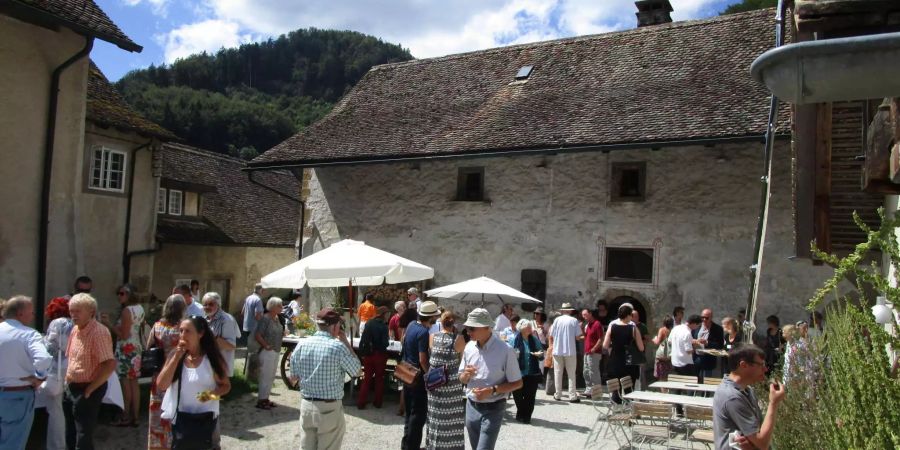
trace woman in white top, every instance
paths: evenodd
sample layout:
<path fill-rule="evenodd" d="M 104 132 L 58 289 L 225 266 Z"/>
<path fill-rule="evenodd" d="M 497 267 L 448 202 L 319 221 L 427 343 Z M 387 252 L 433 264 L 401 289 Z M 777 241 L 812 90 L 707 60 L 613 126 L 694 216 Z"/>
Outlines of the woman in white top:
<path fill-rule="evenodd" d="M 65 419 L 62 406 L 64 377 L 67 366 L 67 360 L 65 353 L 69 337 L 74 326 L 73 322 L 69 315 L 68 299 L 63 297 L 53 298 L 45 310 L 45 317 L 50 320 L 44 342 L 50 355 L 54 358 L 46 380 L 38 392 L 43 395 L 43 400 L 48 416 L 46 450 L 66 450 Z"/>
<path fill-rule="evenodd" d="M 168 358 L 157 380 L 158 389 L 166 390 L 166 395 L 181 397 L 177 402 L 177 411 L 188 413 L 196 413 L 213 412 L 216 418 L 219 413 L 219 398 L 230 391 L 231 386 L 227 373 L 226 364 L 219 350 L 207 321 L 200 317 L 191 317 L 180 321 L 180 340 L 176 348 Z M 176 411 L 173 426 L 177 424 L 177 413 Z M 176 405 L 167 399 L 164 403 Z M 218 442 L 213 442 L 214 447 L 218 446 Z"/>
<path fill-rule="evenodd" d="M 120 379 L 124 403 L 124 408 L 122 416 L 119 421 L 113 423 L 114 426 L 127 427 L 137 427 L 140 413 L 140 393 L 138 383 L 141 371 L 141 355 L 143 348 L 141 332 L 144 321 L 144 311 L 131 285 L 126 284 L 119 287 L 117 291 L 117 298 L 122 308 L 119 318 L 114 327 L 109 324 L 109 317 L 105 313 L 101 317 L 101 321 L 110 328 L 116 337 L 115 354 L 117 362 L 117 374 Z"/>

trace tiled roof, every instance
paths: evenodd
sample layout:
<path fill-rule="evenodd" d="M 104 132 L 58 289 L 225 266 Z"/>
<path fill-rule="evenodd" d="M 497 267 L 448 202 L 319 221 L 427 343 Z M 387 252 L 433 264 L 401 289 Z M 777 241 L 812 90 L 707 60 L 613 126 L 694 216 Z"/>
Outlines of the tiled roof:
<path fill-rule="evenodd" d="M 220 154 L 180 144 L 167 143 L 162 146 L 163 179 L 183 183 L 201 184 L 215 187 L 215 191 L 203 193 L 201 203 L 201 222 L 162 216 L 157 229 L 158 238 L 164 242 L 198 243 L 226 243 L 248 245 L 268 245 L 293 246 L 298 236 L 300 205 L 250 181 L 247 173 L 242 171 L 245 166 L 245 161 Z M 285 170 L 252 174 L 255 180 L 296 199 L 299 195 L 299 181 Z"/>
<path fill-rule="evenodd" d="M 774 40 L 774 10 L 770 9 L 703 20 L 674 23 L 605 34 L 491 49 L 458 55 L 378 66 L 371 69 L 351 92 L 323 119 L 256 158 L 250 165 L 257 167 L 445 155 L 630 144 L 759 136 L 765 133 L 769 103 L 767 91 L 750 77 L 749 68 L 755 57 L 772 47 Z M 527 81 L 514 81 L 519 68 L 530 65 L 535 67 Z M 780 117 L 781 132 L 787 132 L 788 107 L 784 107 Z"/>
<path fill-rule="evenodd" d="M 87 90 L 87 101 L 86 111 L 87 119 L 101 126 L 109 126 L 149 136 L 157 137 L 163 140 L 177 139 L 172 133 L 153 122 L 149 121 L 131 108 L 106 78 L 97 66 L 92 62 L 90 63 Z"/>
<path fill-rule="evenodd" d="M 93 0 L 4 0 L 0 11 L 6 11 L 11 15 L 28 20 L 52 21 L 71 28 L 77 32 L 90 35 L 114 44 L 126 50 L 140 52 L 143 48 L 131 40 L 106 14 Z"/>

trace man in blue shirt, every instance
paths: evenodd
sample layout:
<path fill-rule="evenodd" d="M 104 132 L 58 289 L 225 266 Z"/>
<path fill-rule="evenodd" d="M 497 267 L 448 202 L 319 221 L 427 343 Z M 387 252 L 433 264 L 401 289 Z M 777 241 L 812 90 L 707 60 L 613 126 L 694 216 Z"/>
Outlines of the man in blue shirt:
<path fill-rule="evenodd" d="M 291 356 L 291 377 L 295 383 L 299 379 L 301 397 L 300 412 L 301 430 L 301 450 L 340 450 L 345 429 L 345 423 L 341 400 L 344 394 L 344 373 L 348 374 L 352 377 L 358 377 L 361 366 L 342 328 L 341 316 L 331 308 L 323 308 L 316 316 L 318 331 L 312 336 L 305 339 L 302 345 L 298 345 Z"/>
<path fill-rule="evenodd" d="M 420 375 L 413 386 L 405 385 L 403 389 L 403 394 L 405 405 L 405 420 L 404 433 L 401 445 L 402 450 L 418 450 L 421 446 L 423 429 L 427 419 L 427 394 L 422 377 L 429 369 L 428 361 L 429 357 L 429 328 L 431 324 L 440 313 L 435 303 L 430 301 L 424 301 L 418 309 L 418 320 L 407 327 L 403 343 L 401 359 L 406 362 L 420 369 Z"/>

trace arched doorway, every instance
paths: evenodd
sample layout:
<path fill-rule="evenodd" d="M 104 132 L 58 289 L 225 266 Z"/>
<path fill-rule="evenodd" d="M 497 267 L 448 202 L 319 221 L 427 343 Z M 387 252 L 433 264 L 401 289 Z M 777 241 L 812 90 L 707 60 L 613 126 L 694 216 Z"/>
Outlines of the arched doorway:
<path fill-rule="evenodd" d="M 616 297 L 608 303 L 608 310 L 613 317 L 617 318 L 618 308 L 625 303 L 630 303 L 633 307 L 638 312 L 641 323 L 647 323 L 647 313 L 641 301 L 631 296 L 624 295 Z"/>

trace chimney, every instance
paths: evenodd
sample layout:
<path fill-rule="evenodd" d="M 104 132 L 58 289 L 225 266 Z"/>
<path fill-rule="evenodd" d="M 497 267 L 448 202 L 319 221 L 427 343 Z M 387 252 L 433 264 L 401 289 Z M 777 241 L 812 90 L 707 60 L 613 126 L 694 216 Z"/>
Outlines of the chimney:
<path fill-rule="evenodd" d="M 639 0 L 634 2 L 639 11 L 636 14 L 638 21 L 638 27 L 658 25 L 673 22 L 670 14 L 673 10 L 669 0 Z"/>

